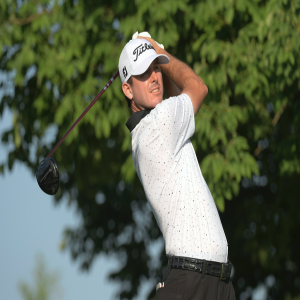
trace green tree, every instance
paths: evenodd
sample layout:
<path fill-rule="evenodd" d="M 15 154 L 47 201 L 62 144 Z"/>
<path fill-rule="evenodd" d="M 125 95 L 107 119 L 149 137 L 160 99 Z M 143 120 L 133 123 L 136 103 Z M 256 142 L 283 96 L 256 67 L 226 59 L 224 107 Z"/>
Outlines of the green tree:
<path fill-rule="evenodd" d="M 62 290 L 59 283 L 59 274 L 56 272 L 50 272 L 46 270 L 46 265 L 43 256 L 40 255 L 36 257 L 35 266 L 33 274 L 34 282 L 32 286 L 25 282 L 20 282 L 18 287 L 23 299 L 26 300 L 54 300 L 61 299 L 62 294 Z"/>
<path fill-rule="evenodd" d="M 0 104 L 0 114 L 8 106 L 14 113 L 13 127 L 2 135 L 2 142 L 13 145 L 5 163 L 0 168 L 2 172 L 10 171 L 16 160 L 23 161 L 34 173 L 39 161 L 46 155 L 117 69 L 120 51 L 135 31 L 147 31 L 172 54 L 189 64 L 208 86 L 209 94 L 196 118 L 196 132 L 192 139 L 201 168 L 219 209 L 229 244 L 229 254 L 234 264 L 234 281 L 237 297 L 264 282 L 272 300 L 299 296 L 300 278 L 297 272 L 299 264 L 299 206 L 297 186 L 300 178 L 300 68 L 299 64 L 300 34 L 300 0 L 252 0 L 220 1 L 167 0 L 63 1 L 1 1 L 0 6 L 0 69 L 9 79 L 0 85 L 5 93 L 10 77 L 14 87 L 14 95 L 4 95 Z M 61 186 L 53 201 L 60 202 L 65 194 L 69 202 L 74 203 L 81 215 L 82 225 L 66 230 L 64 245 L 84 269 L 88 269 L 96 256 L 102 253 L 118 255 L 121 263 L 119 271 L 111 274 L 111 278 L 127 284 L 120 285 L 119 299 L 130 299 L 137 294 L 142 278 L 153 279 L 161 277 L 161 267 L 167 263 L 164 251 L 157 253 L 160 263 L 158 268 L 147 250 L 151 244 L 161 238 L 133 166 L 130 149 L 130 134 L 124 125 L 130 114 L 121 91 L 121 85 L 118 79 L 105 93 L 61 146 L 53 154 L 61 172 Z M 53 143 L 44 138 L 49 128 L 56 129 Z M 148 298 L 155 296 L 154 287 Z"/>

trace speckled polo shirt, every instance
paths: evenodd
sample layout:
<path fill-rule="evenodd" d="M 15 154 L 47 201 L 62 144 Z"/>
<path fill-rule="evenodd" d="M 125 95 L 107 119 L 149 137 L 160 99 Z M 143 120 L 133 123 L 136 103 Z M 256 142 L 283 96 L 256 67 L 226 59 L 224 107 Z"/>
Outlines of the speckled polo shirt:
<path fill-rule="evenodd" d="M 227 242 L 217 209 L 209 189 L 202 175 L 196 155 L 190 139 L 194 133 L 195 129 L 194 113 L 192 103 L 188 95 L 182 94 L 177 97 L 172 97 L 163 101 L 150 111 L 142 111 L 132 114 L 126 125 L 131 130 L 133 159 L 136 170 L 163 236 L 167 255 L 183 256 L 220 262 L 227 262 L 228 254 Z"/>

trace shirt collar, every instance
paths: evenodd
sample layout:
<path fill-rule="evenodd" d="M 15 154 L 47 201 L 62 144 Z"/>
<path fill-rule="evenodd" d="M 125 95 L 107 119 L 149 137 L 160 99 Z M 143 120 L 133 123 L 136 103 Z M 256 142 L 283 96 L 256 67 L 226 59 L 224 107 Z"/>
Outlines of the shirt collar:
<path fill-rule="evenodd" d="M 141 110 L 143 111 L 139 111 L 132 114 L 126 123 L 127 128 L 132 132 L 134 129 L 142 119 L 148 115 L 151 111 L 152 110 Z"/>

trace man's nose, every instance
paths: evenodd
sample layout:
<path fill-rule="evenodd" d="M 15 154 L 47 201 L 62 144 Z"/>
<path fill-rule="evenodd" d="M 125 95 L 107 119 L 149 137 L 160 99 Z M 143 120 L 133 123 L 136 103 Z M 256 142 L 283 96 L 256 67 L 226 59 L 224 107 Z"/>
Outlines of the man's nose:
<path fill-rule="evenodd" d="M 158 79 L 156 71 L 154 70 L 152 70 L 151 77 L 151 82 L 157 82 L 157 77 Z"/>

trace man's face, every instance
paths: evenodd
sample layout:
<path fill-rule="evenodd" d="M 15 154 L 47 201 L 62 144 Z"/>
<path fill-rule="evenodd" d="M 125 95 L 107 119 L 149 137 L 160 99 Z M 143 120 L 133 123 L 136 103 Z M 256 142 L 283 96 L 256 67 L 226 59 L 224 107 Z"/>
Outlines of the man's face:
<path fill-rule="evenodd" d="M 141 110 L 146 110 L 153 109 L 157 104 L 162 102 L 163 98 L 163 82 L 161 70 L 156 58 L 149 67 L 146 72 L 140 75 L 132 76 L 132 84 L 129 89 L 122 87 L 125 94 L 129 99 L 133 99 L 132 108 L 133 112 Z M 129 92 L 129 94 L 126 93 Z"/>

